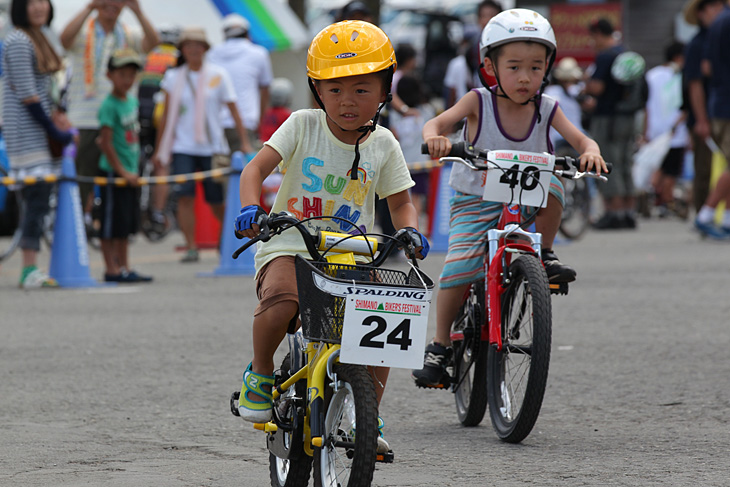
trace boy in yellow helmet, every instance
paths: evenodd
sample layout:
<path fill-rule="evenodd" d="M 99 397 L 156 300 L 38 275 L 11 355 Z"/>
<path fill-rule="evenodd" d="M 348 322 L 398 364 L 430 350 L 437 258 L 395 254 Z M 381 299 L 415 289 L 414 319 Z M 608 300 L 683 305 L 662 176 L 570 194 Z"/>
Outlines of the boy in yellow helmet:
<path fill-rule="evenodd" d="M 313 40 L 308 52 L 307 67 L 310 87 L 321 108 L 298 110 L 291 115 L 243 170 L 240 186 L 242 210 L 235 223 L 237 234 L 250 238 L 257 236 L 266 212 L 258 205 L 263 181 L 278 165 L 284 175 L 272 212 L 289 211 L 301 219 L 317 215 L 333 215 L 353 222 L 365 232 L 373 230 L 375 194 L 387 200 L 394 225 L 410 237 L 419 258 L 426 257 L 429 242 L 417 231 L 417 214 L 407 190 L 414 185 L 398 143 L 390 131 L 377 124 L 379 112 L 390 99 L 391 78 L 397 65 L 393 48 L 386 34 L 376 26 L 362 21 L 343 21 L 325 28 Z M 298 232 L 288 232 L 260 245 L 255 256 L 258 306 L 254 312 L 253 329 L 254 358 L 244 374 L 239 406 L 240 417 L 253 422 L 265 422 L 271 419 L 271 388 L 273 384 L 274 353 L 287 332 L 295 328 L 299 310 L 294 263 L 294 254 L 308 255 Z M 345 221 L 317 219 L 305 222 L 310 231 L 359 232 Z M 388 372 L 388 368 L 372 368 L 377 397 L 381 399 Z"/>

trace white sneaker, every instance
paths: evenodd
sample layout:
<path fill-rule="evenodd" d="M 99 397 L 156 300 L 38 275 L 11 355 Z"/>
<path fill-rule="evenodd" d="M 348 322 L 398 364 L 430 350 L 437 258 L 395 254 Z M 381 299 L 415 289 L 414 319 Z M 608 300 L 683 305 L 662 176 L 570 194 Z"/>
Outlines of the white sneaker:
<path fill-rule="evenodd" d="M 32 269 L 20 283 L 19 287 L 23 289 L 54 288 L 59 286 L 58 282 L 47 274 L 37 268 Z"/>
<path fill-rule="evenodd" d="M 388 453 L 391 449 L 387 441 L 382 437 L 378 437 L 377 440 L 377 446 L 376 450 L 377 454 L 383 454 Z"/>

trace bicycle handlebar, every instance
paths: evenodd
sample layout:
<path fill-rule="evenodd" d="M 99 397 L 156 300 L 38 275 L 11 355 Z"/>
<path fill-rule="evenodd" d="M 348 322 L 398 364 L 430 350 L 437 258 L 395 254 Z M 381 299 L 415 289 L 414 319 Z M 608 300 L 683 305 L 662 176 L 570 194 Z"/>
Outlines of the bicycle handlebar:
<path fill-rule="evenodd" d="M 477 162 L 478 160 L 487 161 L 489 151 L 476 148 L 463 142 L 456 142 L 452 147 L 448 157 L 462 159 L 465 164 L 472 169 L 477 170 L 487 170 L 491 167 L 489 165 Z M 580 169 L 580 160 L 570 156 L 555 156 L 555 166 L 559 166 L 566 170 L 573 168 Z M 582 175 L 598 176 L 592 172 L 587 173 L 573 173 L 575 174 L 563 173 L 562 175 L 573 178 L 578 174 Z M 421 152 L 424 154 L 429 154 L 428 145 L 424 142 L 421 146 Z M 612 170 L 612 163 L 606 162 L 607 169 L 606 174 L 610 174 Z"/>
<path fill-rule="evenodd" d="M 272 214 L 267 216 L 265 220 L 261 223 L 261 233 L 247 242 L 239 248 L 231 255 L 234 260 L 242 253 L 250 247 L 260 241 L 265 242 L 269 240 L 273 236 L 277 235 L 290 228 L 295 227 L 301 235 L 310 256 L 312 260 L 321 262 L 325 260 L 323 255 L 327 252 L 321 253 L 317 247 L 318 242 L 316 236 L 311 234 L 301 221 L 290 213 L 286 212 Z M 393 237 L 389 237 L 388 241 L 384 243 L 378 251 L 377 257 L 371 256 L 374 259 L 368 265 L 375 267 L 380 267 L 395 249 L 401 248 L 405 243 L 398 240 Z M 350 237 L 365 236 L 362 234 L 355 234 Z M 417 268 L 418 267 L 414 257 L 412 260 Z"/>

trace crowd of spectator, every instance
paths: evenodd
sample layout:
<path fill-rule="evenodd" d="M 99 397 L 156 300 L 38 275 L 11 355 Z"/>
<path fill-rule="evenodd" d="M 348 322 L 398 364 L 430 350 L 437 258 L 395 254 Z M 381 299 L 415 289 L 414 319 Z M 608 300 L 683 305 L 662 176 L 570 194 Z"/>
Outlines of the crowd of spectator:
<path fill-rule="evenodd" d="M 130 49 L 141 56 L 140 76 L 128 96 L 139 100 L 139 124 L 130 128 L 127 143 L 140 145 L 153 163 L 155 175 L 186 173 L 229 165 L 231 151 L 255 152 L 291 112 L 293 84 L 288 79 L 275 79 L 268 51 L 250 40 L 248 19 L 233 13 L 222 20 L 223 43 L 212 47 L 202 27 L 160 25 L 146 16 L 138 0 L 92 0 L 59 30 L 58 44 L 54 41 L 52 0 L 12 0 L 11 11 L 14 28 L 4 40 L 3 65 L 3 130 L 11 166 L 17 175 L 42 175 L 56 170 L 60 147 L 73 141 L 77 142 L 76 171 L 81 176 L 99 175 L 103 121 L 99 109 L 113 90 L 109 64 L 119 50 Z M 595 61 L 588 67 L 558 53 L 547 93 L 556 99 L 570 121 L 597 141 L 606 160 L 615 166 L 608 183 L 598 185 L 603 212 L 592 224 L 600 230 L 637 229 L 637 210 L 645 216 L 688 215 L 677 208 L 691 206 L 696 212 L 695 226 L 703 235 L 730 239 L 730 211 L 726 210 L 718 225 L 714 223 L 720 202 L 730 206 L 730 172 L 723 173 L 714 189 L 710 185 L 713 151 L 730 157 L 730 51 L 721 47 L 730 45 L 730 6 L 723 0 L 688 0 L 683 11 L 685 21 L 699 29 L 686 46 L 673 39 L 666 47 L 662 65 L 646 67 L 640 52 L 632 51 L 608 19 L 600 18 L 585 26 L 594 47 Z M 451 39 L 455 55 L 442 70 L 442 92 L 435 92 L 424 76 L 423 46 L 395 45 L 398 67 L 393 79 L 392 100 L 380 120 L 397 136 L 408 162 L 421 162 L 420 133 L 425 123 L 473 89 L 497 82 L 486 74 L 479 55 L 479 34 L 489 20 L 503 9 L 498 1 L 484 0 L 476 7 L 477 26 L 466 26 L 460 39 Z M 20 287 L 56 286 L 55 281 L 37 268 L 39 221 L 48 210 L 49 185 L 39 184 L 22 189 L 29 208 L 22 225 L 23 268 Z M 185 237 L 186 251 L 181 262 L 195 262 L 199 258 L 194 236 L 193 182 L 173 187 L 179 196 L 177 222 Z M 217 218 L 222 218 L 224 197 L 221 183 L 206 180 L 203 191 Z M 415 174 L 414 203 L 427 218 L 428 172 Z M 366 4 L 354 0 L 338 11 L 339 19 L 373 20 Z M 167 188 L 162 186 L 153 189 L 151 220 L 163 225 Z M 97 193 L 90 184 L 80 184 L 81 202 L 88 219 Z M 131 28 L 119 19 L 124 8 L 132 12 L 140 28 Z M 570 151 L 553 130 L 550 143 L 558 154 Z M 140 276 L 123 265 L 112 265 L 113 275 Z M 648 143 L 654 157 L 635 159 L 635 152 Z M 688 192 L 678 192 L 688 178 L 692 185 Z M 461 124 L 454 125 L 454 138 L 460 137 Z M 385 216 L 380 223 L 385 231 L 391 228 Z M 57 82 L 65 70 L 67 86 Z"/>

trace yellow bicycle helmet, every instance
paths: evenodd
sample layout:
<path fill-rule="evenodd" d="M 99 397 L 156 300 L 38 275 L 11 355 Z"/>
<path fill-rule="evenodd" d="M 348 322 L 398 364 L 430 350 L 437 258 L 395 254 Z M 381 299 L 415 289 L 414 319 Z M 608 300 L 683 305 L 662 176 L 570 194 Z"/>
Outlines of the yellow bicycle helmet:
<path fill-rule="evenodd" d="M 325 28 L 317 34 L 310 45 L 307 57 L 307 74 L 311 79 L 320 80 L 374 73 L 391 68 L 395 70 L 397 66 L 394 49 L 387 35 L 378 27 L 370 23 L 362 21 L 341 21 Z"/>
<path fill-rule="evenodd" d="M 391 100 L 391 92 L 392 77 L 397 65 L 395 53 L 389 38 L 380 28 L 368 22 L 346 20 L 328 26 L 317 34 L 310 45 L 307 57 L 307 72 L 310 90 L 320 107 L 326 112 L 325 107 L 314 85 L 314 80 L 326 80 L 386 71 L 386 79 L 384 84 L 386 99 L 379 107 L 370 124 L 357 129 L 361 134 L 355 145 L 355 156 L 350 173 L 351 179 L 357 180 L 360 156 L 359 143 L 368 133 L 376 130 L 381 109 Z"/>

